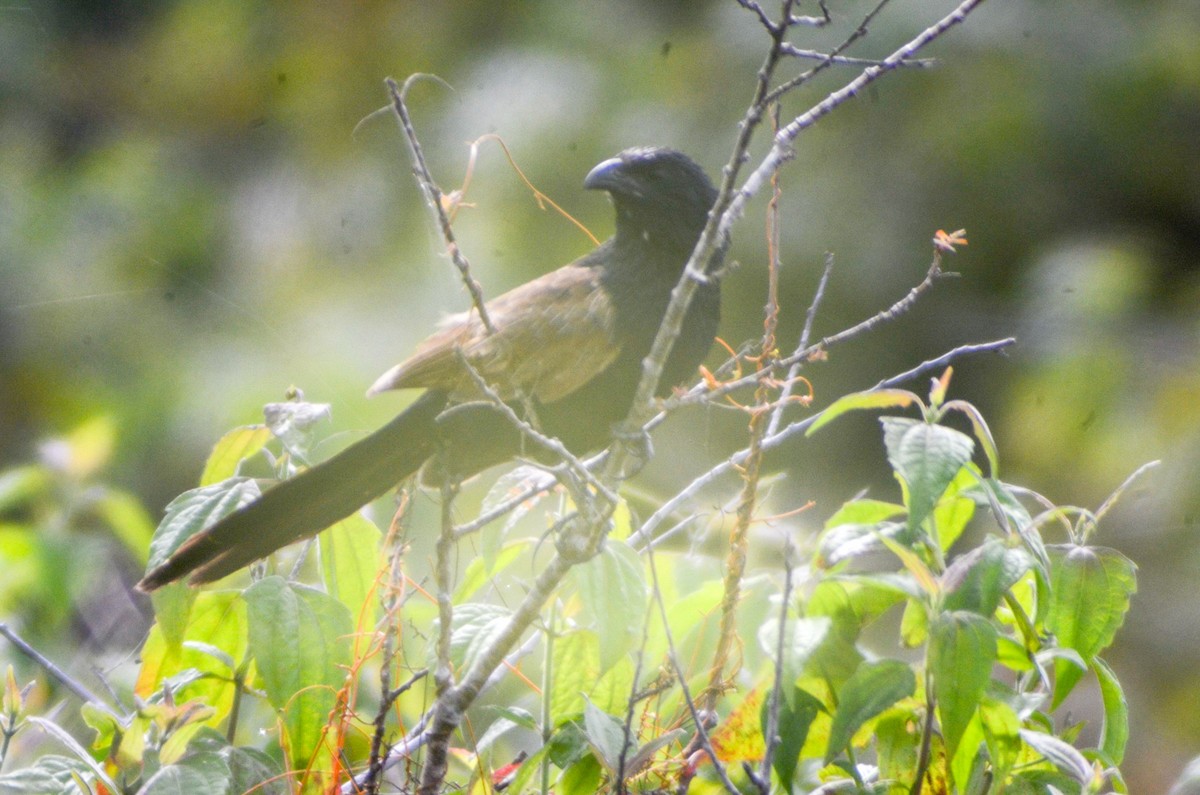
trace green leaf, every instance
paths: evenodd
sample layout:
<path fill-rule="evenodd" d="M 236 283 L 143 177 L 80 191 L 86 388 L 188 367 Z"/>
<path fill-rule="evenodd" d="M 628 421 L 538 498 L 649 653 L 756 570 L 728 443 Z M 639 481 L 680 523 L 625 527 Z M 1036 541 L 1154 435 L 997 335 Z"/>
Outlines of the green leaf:
<path fill-rule="evenodd" d="M 1095 656 L 1111 644 L 1128 611 L 1131 595 L 1136 592 L 1136 566 L 1120 552 L 1102 547 L 1086 547 L 1068 544 L 1047 546 L 1050 563 L 1051 598 L 1045 621 L 1046 628 L 1056 636 L 1059 645 L 1076 651 L 1085 663 L 1090 663 Z M 1063 660 L 1055 660 L 1056 680 L 1053 707 L 1057 707 L 1069 693 L 1083 672 Z"/>
<path fill-rule="evenodd" d="M 929 515 L 960 469 L 970 461 L 975 445 L 971 438 L 953 429 L 912 419 L 895 417 L 881 417 L 880 421 L 884 429 L 884 441 L 890 465 L 907 489 L 908 526 L 915 531 Z"/>
<path fill-rule="evenodd" d="M 267 754 L 254 748 L 228 747 L 221 751 L 231 773 L 229 790 L 232 794 L 253 793 L 253 795 L 288 795 L 289 790 L 286 779 L 281 776 L 278 764 Z"/>
<path fill-rule="evenodd" d="M 317 758 L 311 769 L 327 769 L 321 750 L 323 730 L 336 701 L 336 693 L 343 685 L 351 658 L 351 642 L 355 624 L 347 608 L 327 594 L 271 576 L 253 585 L 242 594 L 248 606 L 249 642 L 268 701 L 277 709 L 283 711 L 287 738 L 286 747 L 293 767 L 309 767 L 309 759 Z"/>
<path fill-rule="evenodd" d="M 496 575 L 502 572 L 520 557 L 521 553 L 532 547 L 535 542 L 530 539 L 519 539 L 505 545 L 493 554 L 483 554 L 473 558 L 466 568 L 455 591 L 453 602 L 457 604 L 463 604 Z"/>
<path fill-rule="evenodd" d="M 934 685 L 939 719 L 949 755 L 953 757 L 970 720 L 991 678 L 991 670 L 997 655 L 996 631 L 991 622 L 974 613 L 964 612 L 951 612 L 938 615 L 931 624 L 928 657 L 928 663 Z"/>
<path fill-rule="evenodd" d="M 894 503 L 870 499 L 856 499 L 844 503 L 825 523 L 826 528 L 830 528 L 844 524 L 859 524 L 874 525 L 904 514 L 905 510 L 904 506 Z"/>
<path fill-rule="evenodd" d="M 790 794 L 793 790 L 795 772 L 799 759 L 799 755 L 807 739 L 810 727 L 817 716 L 824 708 L 820 701 L 802 688 L 785 685 L 782 689 L 778 715 L 777 734 L 779 741 L 773 760 L 773 768 L 780 782 Z M 764 699 L 761 711 L 761 723 L 762 733 L 766 738 L 771 698 Z"/>
<path fill-rule="evenodd" d="M 856 639 L 863 628 L 881 616 L 908 594 L 899 584 L 874 578 L 852 576 L 837 579 L 827 578 L 818 582 L 807 602 L 804 613 L 811 618 L 828 617 L 833 621 L 831 629 L 840 636 L 852 641 Z"/>
<path fill-rule="evenodd" d="M 846 749 L 856 731 L 867 722 L 903 698 L 910 696 L 915 692 L 916 682 L 912 669 L 902 661 L 886 660 L 862 663 L 851 677 L 846 681 L 838 695 L 838 707 L 833 717 L 825 763 L 829 764 Z"/>
<path fill-rule="evenodd" d="M 251 478 L 237 477 L 184 492 L 169 503 L 151 541 L 148 568 L 151 569 L 166 561 L 181 544 L 225 516 L 259 498 L 261 491 L 258 481 Z"/>
<path fill-rule="evenodd" d="M 1055 736 L 1027 729 L 1019 729 L 1020 738 L 1035 751 L 1043 756 L 1052 764 L 1080 784 L 1086 784 L 1091 780 L 1093 773 L 1090 763 L 1076 748 Z"/>
<path fill-rule="evenodd" d="M 96 777 L 97 781 L 102 783 L 113 792 L 121 791 L 106 772 L 100 763 L 94 760 L 88 752 L 65 730 L 50 720 L 35 716 L 31 716 L 27 718 L 29 724 L 39 727 L 44 731 L 54 737 L 68 749 L 74 755 L 74 759 L 86 766 Z"/>
<path fill-rule="evenodd" d="M 194 604 L 186 625 L 177 641 L 169 640 L 161 622 L 152 628 L 142 650 L 142 662 L 136 693 L 145 699 L 169 679 L 177 679 L 175 697 L 178 702 L 196 699 L 215 708 L 218 719 L 227 714 L 233 703 L 235 687 L 231 680 L 233 673 L 225 660 L 243 660 L 248 650 L 248 625 L 245 604 L 238 593 L 230 591 L 194 591 Z"/>
<path fill-rule="evenodd" d="M 580 618 L 581 623 L 597 633 L 600 643 L 600 674 L 607 670 L 640 642 L 646 617 L 646 606 L 649 594 L 642 561 L 638 554 L 628 543 L 609 538 L 600 553 L 590 560 L 573 568 L 570 575 L 579 594 L 583 609 Z"/>
<path fill-rule="evenodd" d="M 785 624 L 784 642 L 782 646 L 784 679 L 789 682 L 799 678 L 806 663 L 826 639 L 833 622 L 829 617 L 817 617 L 813 618 L 788 619 Z M 779 647 L 779 622 L 777 617 L 772 617 L 761 626 L 757 634 L 760 647 L 767 659 L 775 659 Z"/>
<path fill-rule="evenodd" d="M 905 408 L 914 404 L 924 406 L 916 394 L 905 390 L 889 389 L 879 389 L 847 395 L 837 400 L 823 411 L 806 431 L 806 436 L 810 436 L 822 427 L 843 414 L 853 410 L 889 408 Z"/>
<path fill-rule="evenodd" d="M 214 446 L 207 459 L 200 480 L 200 486 L 207 486 L 235 476 L 242 461 L 258 453 L 273 438 L 270 431 L 265 425 L 257 424 L 236 428 L 226 433 Z"/>
<path fill-rule="evenodd" d="M 603 770 L 599 761 L 594 755 L 588 755 L 579 759 L 565 769 L 560 777 L 558 790 L 563 795 L 590 795 L 602 791 L 599 785 Z"/>
<path fill-rule="evenodd" d="M 952 400 L 943 405 L 943 410 L 957 410 L 964 414 L 971 423 L 975 436 L 979 441 L 989 465 L 989 476 L 993 478 L 998 477 L 998 450 L 990 430 L 981 412 L 973 405 L 961 400 Z"/>
<path fill-rule="evenodd" d="M 511 615 L 511 611 L 503 606 L 484 603 L 466 603 L 455 608 L 453 618 L 453 628 L 451 638 L 451 660 L 457 670 L 468 670 L 474 663 L 476 658 L 493 642 L 494 638 L 503 632 Z"/>
<path fill-rule="evenodd" d="M 602 711 L 589 701 L 585 703 L 583 727 L 588 743 L 610 774 L 615 774 L 618 769 L 621 757 L 626 748 L 632 749 L 632 743 L 626 743 L 624 722 Z"/>
<path fill-rule="evenodd" d="M 946 594 L 944 605 L 947 610 L 968 610 L 990 618 L 995 613 L 1005 592 L 1023 576 L 1033 565 L 1033 560 L 1024 548 L 1011 546 L 998 537 L 990 536 L 984 543 L 954 560 L 941 577 L 943 588 Z"/>
<path fill-rule="evenodd" d="M 0 791 L 8 795 L 46 795 L 50 793 L 80 793 L 81 791 L 74 783 L 74 776 L 84 777 L 90 772 L 90 768 L 82 762 L 59 755 L 42 755 L 31 766 L 0 775 Z"/>
<path fill-rule="evenodd" d="M 231 772 L 224 757 L 214 752 L 204 752 L 190 755 L 176 764 L 163 767 L 152 776 L 138 792 L 138 795 L 190 795 L 196 793 L 210 793 L 214 795 L 233 794 L 231 787 Z"/>
<path fill-rule="evenodd" d="M 1097 676 L 1104 709 L 1104 718 L 1099 745 L 1101 750 L 1113 765 L 1120 765 L 1123 760 L 1129 735 L 1129 714 L 1128 705 L 1122 688 L 1115 674 L 1104 660 L 1096 656 L 1092 662 L 1092 667 Z"/>
<path fill-rule="evenodd" d="M 361 615 L 368 626 L 373 623 L 374 611 L 370 608 L 363 610 L 372 591 L 380 566 L 379 544 L 381 536 L 378 528 L 359 513 L 354 513 L 318 535 L 321 575 L 327 592 L 347 607 L 357 624 Z"/>
<path fill-rule="evenodd" d="M 581 629 L 564 633 L 555 638 L 552 653 L 552 665 L 553 675 L 549 693 L 551 724 L 556 726 L 562 721 L 577 715 L 584 710 L 586 696 L 600 677 L 600 642 L 595 632 Z"/>
<path fill-rule="evenodd" d="M 973 464 L 968 464 L 959 470 L 945 491 L 937 501 L 932 517 L 934 531 L 933 535 L 942 551 L 947 552 L 963 532 L 975 512 L 975 501 L 965 494 L 977 486 L 980 474 Z"/>
<path fill-rule="evenodd" d="M 1019 760 L 1022 744 L 1019 734 L 1021 723 L 1016 711 L 1009 704 L 985 696 L 979 703 L 978 714 L 993 767 L 996 771 L 996 780 L 1004 780 L 1008 772 Z"/>
<path fill-rule="evenodd" d="M 828 568 L 850 559 L 884 549 L 884 539 L 897 537 L 906 533 L 907 528 L 904 523 L 886 521 L 876 524 L 843 524 L 829 527 L 822 533 L 818 546 L 816 565 L 822 568 Z"/>

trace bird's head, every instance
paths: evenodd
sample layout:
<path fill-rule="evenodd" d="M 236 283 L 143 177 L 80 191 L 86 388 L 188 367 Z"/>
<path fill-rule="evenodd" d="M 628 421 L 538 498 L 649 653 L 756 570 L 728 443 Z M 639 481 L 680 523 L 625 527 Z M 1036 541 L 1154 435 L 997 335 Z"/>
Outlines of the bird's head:
<path fill-rule="evenodd" d="M 702 230 L 717 194 L 716 189 L 701 167 L 685 154 L 671 149 L 647 147 L 628 149 L 596 166 L 584 180 L 584 188 L 608 191 L 617 212 L 617 235 L 649 241 L 666 238 L 690 250 Z"/>

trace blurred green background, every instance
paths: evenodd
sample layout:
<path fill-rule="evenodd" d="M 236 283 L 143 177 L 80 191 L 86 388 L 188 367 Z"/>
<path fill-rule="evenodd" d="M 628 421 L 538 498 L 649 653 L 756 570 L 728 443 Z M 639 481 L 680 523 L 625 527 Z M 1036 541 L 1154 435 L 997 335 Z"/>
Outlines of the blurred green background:
<path fill-rule="evenodd" d="M 714 174 L 726 159 L 766 43 L 762 30 L 734 2 L 283 2 L 100 0 L 5 4 L 0 10 L 0 469 L 55 457 L 52 439 L 95 417 L 109 417 L 116 434 L 102 480 L 138 497 L 155 520 L 166 501 L 195 483 L 208 448 L 227 427 L 259 420 L 259 408 L 297 384 L 310 399 L 333 403 L 332 443 L 342 444 L 391 417 L 406 397 L 362 398 L 373 378 L 405 355 L 445 313 L 468 305 L 415 193 L 403 140 L 388 116 L 354 126 L 386 101 L 382 78 L 433 71 L 455 90 L 424 82 L 411 91 L 411 107 L 435 175 L 447 190 L 462 181 L 470 139 L 500 134 L 531 181 L 602 237 L 612 229 L 608 202 L 579 188 L 589 167 L 628 145 L 665 144 L 688 151 Z M 816 330 L 826 335 L 889 305 L 924 275 L 933 230 L 966 227 L 971 244 L 947 263 L 959 272 L 896 324 L 831 352 L 831 361 L 807 368 L 820 405 L 961 343 L 1017 335 L 1009 356 L 960 361 L 951 392 L 981 406 L 999 439 L 1004 477 L 1065 502 L 1094 507 L 1141 462 L 1160 457 L 1165 464 L 1133 491 L 1097 536 L 1141 565 L 1140 592 L 1110 661 L 1129 691 L 1134 726 L 1125 771 L 1133 793 L 1163 792 L 1200 745 L 1200 597 L 1197 593 L 1200 429 L 1200 24 L 1194 0 L 993 0 L 928 51 L 940 65 L 890 75 L 801 137 L 783 183 L 784 340 L 795 340 L 827 250 L 838 263 Z M 456 230 L 489 296 L 583 254 L 591 245 L 569 222 L 539 208 L 494 144 L 486 144 Z M 66 520 L 57 530 L 67 596 L 55 616 L 32 616 L 12 597 L 0 609 L 43 648 L 92 656 L 126 655 L 144 628 L 146 605 L 122 592 L 138 565 Z M 893 497 L 874 420 L 864 415 L 782 452 L 771 463 L 789 476 L 774 498 L 785 509 L 815 498 L 812 527 L 862 487 Z M 651 490 L 682 482 L 733 449 L 743 417 L 699 409 L 660 434 L 660 457 L 641 482 Z M 743 265 L 727 280 L 722 336 L 735 346 L 761 329 L 765 250 L 761 199 L 737 228 L 734 255 Z M 954 6 L 950 2 L 908 2 L 889 6 L 853 54 L 881 57 Z M 831 1 L 835 26 L 797 33 L 796 45 L 820 49 L 841 41 L 873 3 Z M 795 116 L 856 73 L 841 67 L 787 100 L 783 117 Z M 4 567 L 17 571 L 21 536 L 35 526 L 7 516 Z M 0 641 L 0 659 L 17 657 Z"/>

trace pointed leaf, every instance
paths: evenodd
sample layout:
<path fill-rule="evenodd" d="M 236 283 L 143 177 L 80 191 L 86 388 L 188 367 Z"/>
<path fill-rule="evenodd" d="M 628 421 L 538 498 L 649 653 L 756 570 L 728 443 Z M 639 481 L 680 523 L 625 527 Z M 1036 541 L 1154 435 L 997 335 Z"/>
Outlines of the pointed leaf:
<path fill-rule="evenodd" d="M 318 543 L 322 580 L 327 592 L 346 606 L 358 624 L 360 618 L 367 628 L 374 623 L 375 611 L 367 603 L 381 564 L 379 549 L 381 537 L 379 529 L 360 513 L 354 513 L 319 534 Z"/>
<path fill-rule="evenodd" d="M 1076 651 L 1086 664 L 1111 644 L 1127 613 L 1132 594 L 1136 592 L 1136 565 L 1120 553 L 1109 548 L 1071 545 L 1052 545 L 1047 547 L 1050 563 L 1051 600 L 1045 620 L 1045 627 L 1056 636 L 1059 645 Z M 1056 682 L 1053 706 L 1057 706 L 1068 694 L 1082 672 L 1061 659 L 1055 662 Z"/>
<path fill-rule="evenodd" d="M 270 431 L 265 425 L 257 424 L 236 428 L 226 433 L 214 446 L 207 459 L 200 481 L 201 486 L 207 486 L 235 476 L 242 461 L 258 453 L 273 438 Z"/>
<path fill-rule="evenodd" d="M 622 721 L 602 711 L 587 700 L 584 711 L 584 731 L 589 744 L 598 758 L 609 772 L 615 774 L 620 764 L 620 759 L 626 748 L 632 750 L 631 743 L 627 745 L 625 727 Z"/>
<path fill-rule="evenodd" d="M 975 445 L 971 438 L 953 429 L 916 420 L 894 417 L 883 417 L 879 419 L 884 427 L 884 440 L 889 463 L 908 489 L 909 528 L 916 529 L 932 511 L 939 499 L 961 468 L 970 461 Z"/>
<path fill-rule="evenodd" d="M 1092 667 L 1097 676 L 1104 709 L 1104 720 L 1101 731 L 1100 748 L 1113 765 L 1120 765 L 1123 760 L 1129 735 L 1129 714 L 1128 705 L 1122 688 L 1114 673 L 1105 661 L 1098 657 L 1093 659 Z"/>
<path fill-rule="evenodd" d="M 328 749 L 322 746 L 325 725 L 335 704 L 337 691 L 343 686 L 351 659 L 351 641 L 354 630 L 353 620 L 345 606 L 325 593 L 287 582 L 277 575 L 257 582 L 243 593 L 248 609 L 250 647 L 269 702 L 283 713 L 287 737 L 286 747 L 293 767 L 309 767 L 310 759 L 316 759 L 312 769 L 326 770 Z"/>
<path fill-rule="evenodd" d="M 806 436 L 810 436 L 822 427 L 843 414 L 853 410 L 887 408 L 904 408 L 914 404 L 923 405 L 917 395 L 906 390 L 890 389 L 881 389 L 847 395 L 837 400 L 823 411 L 806 431 Z"/>
<path fill-rule="evenodd" d="M 937 710 L 948 752 L 953 757 L 968 725 L 991 678 L 991 671 L 997 655 L 996 631 L 991 622 L 976 614 L 965 612 L 951 612 L 937 616 L 930 628 L 928 663 L 933 680 L 937 703 Z"/>
<path fill-rule="evenodd" d="M 1093 773 L 1090 763 L 1076 748 L 1057 737 L 1028 729 L 1021 729 L 1019 732 L 1021 739 L 1035 751 L 1043 756 L 1060 770 L 1081 784 L 1086 784 L 1091 780 Z"/>
<path fill-rule="evenodd" d="M 225 516 L 261 497 L 259 482 L 251 478 L 237 477 L 184 492 L 169 503 L 151 541 L 148 568 L 152 569 L 165 561 L 185 541 Z"/>
<path fill-rule="evenodd" d="M 794 777 L 800 754 L 808 737 L 810 727 L 817 716 L 824 708 L 821 702 L 811 694 L 799 687 L 789 687 L 785 684 L 780 700 L 777 724 L 777 734 L 779 741 L 773 760 L 773 767 L 779 780 L 790 794 L 793 790 Z M 760 720 L 761 730 L 765 736 L 768 725 L 770 698 L 764 698 Z"/>
<path fill-rule="evenodd" d="M 600 553 L 587 562 L 573 568 L 570 575 L 578 591 L 583 607 L 581 621 L 599 635 L 601 674 L 640 642 L 645 621 L 648 592 L 642 560 L 628 543 L 610 538 Z"/>
<path fill-rule="evenodd" d="M 483 652 L 499 634 L 503 632 L 511 615 L 511 611 L 503 606 L 484 603 L 467 603 L 456 608 L 453 617 L 453 629 L 451 639 L 451 661 L 458 670 L 466 670 L 470 668 L 479 654 Z"/>
<path fill-rule="evenodd" d="M 825 764 L 829 764 L 844 751 L 859 728 L 901 699 L 913 695 L 916 685 L 915 675 L 909 665 L 896 660 L 882 660 L 874 662 L 863 662 L 842 688 L 838 696 L 838 706 L 831 725 L 829 743 L 825 758 Z"/>
<path fill-rule="evenodd" d="M 968 610 L 990 618 L 995 613 L 1005 592 L 1023 576 L 1033 565 L 1033 559 L 1023 547 L 1011 547 L 999 538 L 993 536 L 986 539 L 983 544 L 954 560 L 941 577 L 943 588 L 946 594 L 944 606 L 949 610 Z"/>

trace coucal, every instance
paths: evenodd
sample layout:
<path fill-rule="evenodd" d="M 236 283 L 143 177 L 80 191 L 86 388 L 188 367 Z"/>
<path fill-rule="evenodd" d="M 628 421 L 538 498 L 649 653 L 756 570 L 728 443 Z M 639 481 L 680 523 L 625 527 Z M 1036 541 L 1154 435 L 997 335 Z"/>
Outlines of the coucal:
<path fill-rule="evenodd" d="M 353 513 L 429 463 L 438 476 L 467 477 L 522 453 L 522 434 L 494 406 L 484 402 L 463 358 L 522 416 L 531 412 L 541 430 L 580 454 L 602 448 L 609 440 L 613 426 L 627 416 L 647 356 L 668 304 L 670 294 L 698 240 L 717 192 L 703 170 L 686 155 L 666 148 L 634 148 L 599 164 L 584 178 L 584 188 L 608 191 L 616 212 L 615 235 L 582 258 L 490 300 L 485 306 L 495 331 L 490 334 L 474 311 L 452 316 L 407 359 L 380 377 L 367 393 L 420 387 L 427 391 L 388 424 L 325 461 L 266 490 L 260 498 L 188 539 L 147 573 L 137 587 L 148 592 L 188 575 L 193 584 L 215 581 L 289 543 L 314 534 Z M 660 380 L 659 395 L 693 375 L 712 344 L 719 321 L 719 285 L 714 277 L 699 286 Z M 469 404 L 442 416 L 447 406 Z"/>

